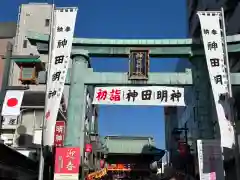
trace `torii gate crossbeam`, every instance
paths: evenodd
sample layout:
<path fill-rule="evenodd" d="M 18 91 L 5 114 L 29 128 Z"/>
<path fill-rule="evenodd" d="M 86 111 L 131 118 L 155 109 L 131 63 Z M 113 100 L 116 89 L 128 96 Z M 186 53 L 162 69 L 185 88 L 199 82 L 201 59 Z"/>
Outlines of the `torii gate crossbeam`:
<path fill-rule="evenodd" d="M 81 54 L 81 50 L 83 49 L 88 51 L 90 57 L 128 57 L 131 49 L 136 48 L 148 49 L 150 52 L 150 57 L 171 58 L 192 58 L 198 56 L 204 56 L 204 51 L 201 43 L 199 43 L 199 40 L 185 39 L 124 39 L 94 39 L 78 38 L 74 38 L 72 50 L 72 55 Z M 48 45 L 49 35 L 41 34 L 34 32 L 28 31 L 27 37 L 31 40 L 35 41 L 39 52 L 48 52 Z M 228 47 L 228 51 L 230 54 L 239 53 L 240 51 L 240 34 L 227 37 Z"/>

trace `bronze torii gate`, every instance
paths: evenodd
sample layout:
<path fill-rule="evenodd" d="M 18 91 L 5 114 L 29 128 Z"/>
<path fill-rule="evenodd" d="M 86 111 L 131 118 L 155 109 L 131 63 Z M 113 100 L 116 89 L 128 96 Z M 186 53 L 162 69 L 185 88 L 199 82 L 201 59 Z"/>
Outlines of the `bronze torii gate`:
<path fill-rule="evenodd" d="M 196 100 L 196 119 L 199 123 L 199 138 L 213 138 L 213 131 L 211 122 L 211 111 L 212 103 L 207 103 L 211 98 L 212 100 L 207 69 L 205 61 L 204 52 L 203 48 L 201 44 L 190 39 L 161 39 L 157 40 L 143 39 L 95 39 L 75 38 L 73 42 L 72 53 L 72 67 L 70 71 L 71 75 L 71 81 L 67 80 L 66 84 L 70 84 L 70 90 L 68 108 L 68 117 L 67 136 L 65 140 L 65 145 L 70 146 L 80 146 L 82 153 L 83 151 L 85 138 L 89 138 L 85 134 L 85 124 L 86 99 L 87 93 L 91 94 L 86 87 L 102 85 L 104 86 L 123 85 L 127 86 L 135 83 L 128 79 L 128 73 L 104 72 L 92 72 L 90 57 L 128 57 L 131 49 L 149 49 L 151 58 L 161 58 L 165 57 L 180 58 L 188 58 L 193 64 L 192 70 L 186 70 L 186 72 L 176 73 L 149 73 L 148 81 L 139 81 L 136 85 L 151 85 L 160 86 L 164 85 L 173 86 L 192 86 L 193 84 Z M 49 36 L 32 32 L 28 32 L 28 38 L 36 43 L 37 48 L 39 52 L 46 53 L 48 50 L 48 44 Z M 240 35 L 227 36 L 228 48 L 230 56 L 240 52 Z M 233 73 L 231 76 L 231 81 L 232 85 L 240 85 L 240 73 Z"/>

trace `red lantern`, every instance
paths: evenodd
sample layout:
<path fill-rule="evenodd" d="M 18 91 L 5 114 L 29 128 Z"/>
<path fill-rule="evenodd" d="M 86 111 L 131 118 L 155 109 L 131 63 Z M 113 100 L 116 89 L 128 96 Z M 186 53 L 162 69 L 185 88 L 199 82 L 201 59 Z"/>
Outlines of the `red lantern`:
<path fill-rule="evenodd" d="M 105 167 L 105 160 L 101 159 L 100 162 L 100 167 L 103 168 Z"/>
<path fill-rule="evenodd" d="M 188 152 L 188 144 L 184 143 L 181 143 L 181 141 L 178 145 L 178 150 L 180 154 L 180 155 L 185 156 Z"/>
<path fill-rule="evenodd" d="M 92 151 L 92 144 L 86 144 L 85 148 L 85 152 L 91 153 Z"/>

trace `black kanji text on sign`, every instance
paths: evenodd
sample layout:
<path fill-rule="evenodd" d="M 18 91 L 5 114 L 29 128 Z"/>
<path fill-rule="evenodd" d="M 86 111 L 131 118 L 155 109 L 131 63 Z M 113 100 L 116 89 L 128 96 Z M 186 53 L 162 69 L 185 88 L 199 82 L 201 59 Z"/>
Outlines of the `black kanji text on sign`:
<path fill-rule="evenodd" d="M 67 32 L 71 31 L 71 29 L 68 25 L 65 29 L 66 33 Z"/>
<path fill-rule="evenodd" d="M 126 98 L 129 102 L 131 99 L 131 97 L 133 102 L 134 102 L 136 97 L 138 96 L 138 92 L 135 91 L 137 90 L 130 91 L 132 90 L 128 90 L 127 97 Z"/>
<path fill-rule="evenodd" d="M 48 96 L 49 100 L 52 96 L 53 98 L 57 93 L 57 91 L 55 90 L 53 91 L 49 91 Z"/>
<path fill-rule="evenodd" d="M 157 99 L 159 99 L 162 103 L 163 101 L 167 102 L 168 100 L 168 91 L 166 90 L 160 90 L 162 91 L 157 91 Z"/>
<path fill-rule="evenodd" d="M 62 64 L 64 60 L 64 55 L 60 55 L 62 56 L 56 56 L 55 59 L 55 65 L 60 64 Z"/>
<path fill-rule="evenodd" d="M 58 26 L 57 28 L 57 32 L 63 32 L 63 27 Z"/>
<path fill-rule="evenodd" d="M 218 75 L 214 76 L 214 78 L 216 84 L 221 84 L 222 86 L 223 82 L 222 75 Z"/>
<path fill-rule="evenodd" d="M 216 50 L 218 48 L 218 44 L 214 41 L 212 42 L 208 42 L 208 50 L 212 51 L 210 50 Z"/>
<path fill-rule="evenodd" d="M 220 60 L 217 58 L 214 58 L 210 59 L 211 66 L 214 67 L 219 67 L 220 65 Z"/>
<path fill-rule="evenodd" d="M 146 90 L 142 91 L 141 96 L 142 94 L 142 100 L 151 100 L 152 94 L 152 90 Z"/>
<path fill-rule="evenodd" d="M 209 30 L 207 29 L 205 29 L 203 30 L 204 34 L 208 35 L 209 34 Z"/>
<path fill-rule="evenodd" d="M 61 40 L 58 40 L 57 47 L 58 48 L 64 47 L 63 48 L 67 45 L 67 40 L 65 39 Z"/>
<path fill-rule="evenodd" d="M 178 103 L 182 95 L 180 91 L 179 93 L 179 90 L 172 90 L 171 96 L 170 99 L 171 100 L 174 102 L 177 101 Z"/>
<path fill-rule="evenodd" d="M 54 81 L 59 80 L 61 75 L 61 71 L 57 71 L 59 72 L 55 72 L 52 77 L 52 81 Z"/>

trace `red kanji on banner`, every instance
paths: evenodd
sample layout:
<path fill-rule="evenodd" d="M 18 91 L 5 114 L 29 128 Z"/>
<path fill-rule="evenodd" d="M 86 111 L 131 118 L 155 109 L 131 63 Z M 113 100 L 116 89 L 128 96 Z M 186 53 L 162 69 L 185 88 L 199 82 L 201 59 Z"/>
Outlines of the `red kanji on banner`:
<path fill-rule="evenodd" d="M 48 120 L 50 116 L 50 111 L 47 111 L 46 115 L 45 116 L 46 120 Z"/>
<path fill-rule="evenodd" d="M 55 147 L 63 147 L 64 145 L 65 129 L 65 121 L 57 121 L 56 123 L 54 137 L 54 143 Z"/>
<path fill-rule="evenodd" d="M 78 147 L 63 147 L 61 148 L 56 148 L 55 161 L 55 174 L 77 174 L 79 173 L 80 157 L 80 148 Z M 63 177 L 62 179 L 64 179 Z"/>
<path fill-rule="evenodd" d="M 112 91 L 110 93 L 110 100 L 113 101 L 120 101 L 121 99 L 120 95 L 121 91 L 122 90 L 116 89 L 112 89 Z"/>
<path fill-rule="evenodd" d="M 99 92 L 98 90 L 96 98 L 99 102 L 99 100 L 105 100 L 107 98 L 107 94 L 108 94 L 106 90 L 99 89 Z"/>

